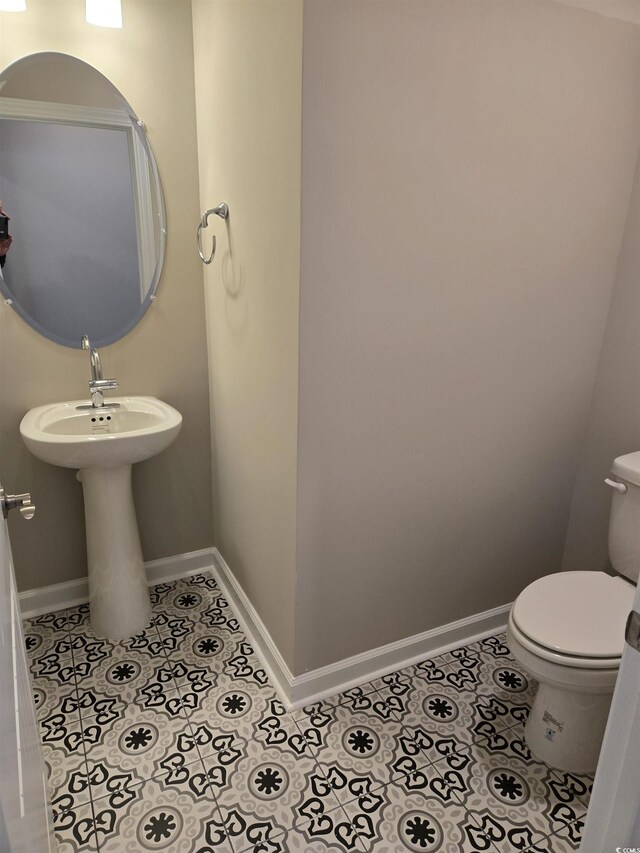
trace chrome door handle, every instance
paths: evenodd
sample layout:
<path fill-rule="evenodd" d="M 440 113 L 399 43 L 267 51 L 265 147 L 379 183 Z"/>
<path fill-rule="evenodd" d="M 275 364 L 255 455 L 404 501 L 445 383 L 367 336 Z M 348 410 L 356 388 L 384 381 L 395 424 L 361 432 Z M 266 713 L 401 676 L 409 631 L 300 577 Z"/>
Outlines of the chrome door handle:
<path fill-rule="evenodd" d="M 6 495 L 3 489 L 0 486 L 0 505 L 2 509 L 2 516 L 6 519 L 10 510 L 18 507 L 21 515 L 28 520 L 32 518 L 35 513 L 35 507 L 32 503 L 30 493 L 14 495 Z"/>
<path fill-rule="evenodd" d="M 626 625 L 625 634 L 625 639 L 628 645 L 637 651 L 640 651 L 640 613 L 632 610 L 629 614 Z"/>

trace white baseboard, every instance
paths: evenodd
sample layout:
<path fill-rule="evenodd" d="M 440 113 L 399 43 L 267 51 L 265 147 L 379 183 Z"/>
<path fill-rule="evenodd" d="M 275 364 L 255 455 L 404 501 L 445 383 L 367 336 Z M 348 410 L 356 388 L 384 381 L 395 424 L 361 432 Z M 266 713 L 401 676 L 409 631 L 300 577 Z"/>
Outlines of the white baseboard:
<path fill-rule="evenodd" d="M 81 604 L 89 600 L 87 576 L 78 579 L 22 592 L 18 595 L 22 617 L 27 618 Z M 213 549 L 209 548 L 146 562 L 145 569 L 149 586 L 212 569 L 213 561 Z"/>
<path fill-rule="evenodd" d="M 217 548 L 213 548 L 213 573 L 222 591 L 229 602 L 249 641 L 262 663 L 270 679 L 272 685 L 278 693 L 285 707 L 291 707 L 291 686 L 294 681 L 294 677 L 272 638 L 268 630 Z"/>
<path fill-rule="evenodd" d="M 435 657 L 453 649 L 478 641 L 506 629 L 511 603 L 435 628 L 339 661 L 296 677 L 291 686 L 291 710 L 336 694 L 427 659 Z"/>
<path fill-rule="evenodd" d="M 145 563 L 148 583 L 152 585 L 209 570 L 213 573 L 285 706 L 292 710 L 333 695 L 386 674 L 483 638 L 505 629 L 511 604 L 507 604 L 365 652 L 298 676 L 293 675 L 262 620 L 218 550 L 205 549 Z M 20 593 L 19 600 L 23 619 L 88 602 L 88 584 L 87 577 Z"/>
<path fill-rule="evenodd" d="M 214 564 L 213 571 L 222 590 L 228 599 L 250 642 L 259 657 L 286 707 L 292 710 L 327 697 L 450 650 L 484 638 L 505 629 L 511 604 L 506 604 L 342 660 L 299 676 L 294 676 L 281 655 L 268 630 L 218 550 L 213 548 Z"/>

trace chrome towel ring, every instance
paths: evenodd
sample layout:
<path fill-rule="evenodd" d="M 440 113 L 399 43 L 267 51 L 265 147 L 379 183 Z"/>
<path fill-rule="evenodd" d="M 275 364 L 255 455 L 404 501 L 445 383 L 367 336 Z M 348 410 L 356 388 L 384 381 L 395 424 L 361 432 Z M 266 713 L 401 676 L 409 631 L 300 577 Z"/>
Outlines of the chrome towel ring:
<path fill-rule="evenodd" d="M 229 214 L 229 208 L 227 202 L 223 202 L 212 209 L 210 209 L 203 213 L 201 221 L 198 226 L 196 236 L 197 241 L 198 253 L 203 263 L 210 264 L 214 258 L 216 250 L 216 237 L 213 236 L 211 253 L 207 259 L 204 255 L 202 248 L 202 239 L 201 234 L 202 230 L 208 226 L 208 218 L 212 213 L 227 221 Z"/>

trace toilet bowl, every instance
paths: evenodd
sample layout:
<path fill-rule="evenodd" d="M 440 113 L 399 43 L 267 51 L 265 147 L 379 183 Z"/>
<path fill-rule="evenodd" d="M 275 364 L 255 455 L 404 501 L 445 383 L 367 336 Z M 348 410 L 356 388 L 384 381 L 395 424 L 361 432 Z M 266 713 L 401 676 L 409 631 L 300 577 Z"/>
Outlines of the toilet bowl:
<path fill-rule="evenodd" d="M 611 467 L 615 480 L 606 481 L 614 488 L 609 531 L 609 553 L 616 576 L 597 571 L 561 572 L 543 577 L 530 584 L 516 599 L 509 615 L 507 642 L 513 655 L 539 685 L 525 729 L 525 738 L 533 755 L 553 767 L 574 773 L 591 773 L 596 767 L 623 649 L 625 622 L 633 604 L 640 563 L 640 451 L 616 459 Z"/>
<path fill-rule="evenodd" d="M 600 572 L 578 572 L 560 573 L 543 577 L 526 588 L 516 601 L 510 613 L 507 634 L 508 644 L 514 656 L 539 684 L 533 707 L 525 728 L 525 737 L 534 755 L 552 766 L 571 772 L 586 773 L 595 769 L 622 653 L 625 620 L 632 607 L 635 589 L 630 581 Z"/>

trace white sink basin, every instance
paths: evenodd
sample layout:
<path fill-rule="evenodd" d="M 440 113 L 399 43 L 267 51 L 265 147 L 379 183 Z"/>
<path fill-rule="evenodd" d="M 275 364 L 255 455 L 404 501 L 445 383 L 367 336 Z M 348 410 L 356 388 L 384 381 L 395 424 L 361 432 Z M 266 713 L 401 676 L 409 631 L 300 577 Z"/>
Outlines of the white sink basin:
<path fill-rule="evenodd" d="M 36 457 L 54 465 L 80 469 L 76 477 L 82 483 L 85 511 L 91 624 L 98 636 L 119 640 L 137 634 L 149 624 L 152 612 L 137 524 L 131 484 L 131 464 L 150 458 L 167 448 L 179 433 L 182 423 L 182 415 L 172 407 L 153 397 L 123 397 L 108 399 L 121 405 L 116 409 L 77 410 L 77 406 L 87 404 L 81 400 L 42 406 L 30 410 L 21 421 L 20 431 L 25 444 Z"/>
<path fill-rule="evenodd" d="M 36 457 L 53 465 L 76 468 L 100 467 L 105 468 L 136 463 L 158 454 L 171 444 L 181 429 L 182 415 L 172 407 L 153 397 L 110 397 L 108 402 L 119 402 L 120 408 L 91 411 L 75 409 L 79 405 L 86 404 L 86 399 L 46 405 L 29 410 L 21 422 L 20 431 L 25 444 Z"/>

